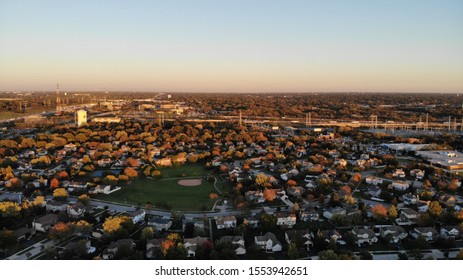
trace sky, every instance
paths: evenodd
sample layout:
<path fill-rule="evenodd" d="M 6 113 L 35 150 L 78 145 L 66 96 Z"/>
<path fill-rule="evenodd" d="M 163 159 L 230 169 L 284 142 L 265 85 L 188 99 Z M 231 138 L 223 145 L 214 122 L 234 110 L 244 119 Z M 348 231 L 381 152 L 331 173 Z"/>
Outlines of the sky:
<path fill-rule="evenodd" d="M 38 0 L 34 1 L 0 0 L 0 91 L 54 91 L 57 82 L 63 90 L 79 90 L 191 92 L 320 92 L 328 91 L 359 92 L 463 92 L 463 0 L 335 0 L 317 1 L 229 0 L 171 0 L 167 1 L 143 0 L 124 1 L 110 0 Z"/>

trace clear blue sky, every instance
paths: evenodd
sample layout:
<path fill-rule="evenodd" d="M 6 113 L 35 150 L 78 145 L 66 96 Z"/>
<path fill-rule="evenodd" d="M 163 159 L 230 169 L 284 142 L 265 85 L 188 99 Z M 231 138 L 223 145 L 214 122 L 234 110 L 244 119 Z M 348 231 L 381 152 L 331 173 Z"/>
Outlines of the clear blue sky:
<path fill-rule="evenodd" d="M 122 90 L 251 92 L 288 91 L 382 91 L 407 92 L 463 92 L 463 0 L 368 0 L 264 1 L 238 0 L 152 1 L 136 0 L 132 1 L 80 0 L 32 1 L 0 0 L 0 90 L 53 90 L 58 81 L 63 90 Z"/>

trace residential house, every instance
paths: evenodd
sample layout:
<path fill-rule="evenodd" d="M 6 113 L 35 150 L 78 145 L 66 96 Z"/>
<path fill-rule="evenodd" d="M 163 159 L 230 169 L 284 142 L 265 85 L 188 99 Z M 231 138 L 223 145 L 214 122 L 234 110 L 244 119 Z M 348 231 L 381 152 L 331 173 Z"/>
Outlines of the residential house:
<path fill-rule="evenodd" d="M 142 209 L 134 211 L 130 212 L 129 213 L 129 214 L 132 220 L 133 224 L 137 224 L 137 223 L 145 221 L 146 211 Z"/>
<path fill-rule="evenodd" d="M 41 217 L 34 220 L 32 225 L 35 229 L 36 231 L 45 232 L 49 230 L 58 220 L 58 215 L 56 214 L 51 213 Z"/>
<path fill-rule="evenodd" d="M 366 245 L 364 244 L 370 245 L 377 242 L 378 240 L 375 233 L 372 229 L 358 228 L 354 228 L 351 232 L 355 238 L 357 245 L 359 246 Z"/>
<path fill-rule="evenodd" d="M 148 240 L 146 246 L 146 251 L 145 255 L 147 259 L 152 259 L 155 257 L 154 252 L 157 250 L 162 250 L 162 243 L 163 243 L 165 239 L 150 239 L 152 240 Z"/>
<path fill-rule="evenodd" d="M 459 239 L 463 237 L 463 228 L 460 226 L 442 226 L 440 232 L 440 234 L 442 237 L 449 238 Z"/>
<path fill-rule="evenodd" d="M 97 186 L 89 190 L 89 193 L 92 194 L 107 194 L 111 193 L 112 187 L 111 185 L 97 185 Z"/>
<path fill-rule="evenodd" d="M 408 235 L 408 234 L 401 226 L 395 225 L 389 225 L 391 226 L 382 227 L 381 229 L 380 236 L 384 239 L 389 241 L 389 243 L 398 243 L 405 239 Z"/>
<path fill-rule="evenodd" d="M 299 217 L 301 221 L 306 222 L 314 221 L 318 221 L 320 217 L 319 216 L 319 212 L 314 209 L 310 209 L 306 210 L 303 210 L 299 212 Z"/>
<path fill-rule="evenodd" d="M 237 256 L 244 255 L 246 254 L 245 241 L 243 237 L 241 236 L 224 236 L 220 238 L 220 242 L 230 242 L 236 246 L 235 252 Z"/>
<path fill-rule="evenodd" d="M 194 238 L 184 238 L 184 246 L 187 251 L 188 258 L 189 257 L 195 257 L 197 245 L 201 245 L 208 241 L 208 239 L 204 237 L 196 237 Z"/>
<path fill-rule="evenodd" d="M 86 190 L 88 186 L 89 183 L 87 182 L 81 182 L 73 181 L 69 184 L 68 188 L 70 191 L 77 190 Z"/>
<path fill-rule="evenodd" d="M 20 242 L 25 240 L 29 240 L 32 236 L 36 234 L 36 230 L 35 227 L 27 228 L 29 227 L 23 227 L 14 231 L 16 238 L 17 242 Z"/>
<path fill-rule="evenodd" d="M 345 216 L 347 215 L 347 211 L 344 209 L 338 206 L 334 208 L 332 208 L 326 209 L 323 213 L 323 217 L 327 218 L 328 219 L 332 219 L 332 218 L 334 215 Z"/>
<path fill-rule="evenodd" d="M 368 194 L 372 197 L 379 197 L 382 191 L 382 189 L 376 185 L 370 185 L 372 186 L 368 186 L 368 191 L 367 189 Z"/>
<path fill-rule="evenodd" d="M 262 191 L 248 191 L 245 193 L 245 197 L 247 201 L 257 203 L 261 203 L 265 202 L 265 198 Z"/>
<path fill-rule="evenodd" d="M 413 205 L 418 203 L 419 199 L 418 195 L 414 195 L 410 193 L 408 193 L 403 195 L 402 196 L 402 201 L 403 201 L 405 205 Z"/>
<path fill-rule="evenodd" d="M 280 252 L 282 249 L 282 245 L 280 242 L 273 233 L 269 232 L 268 232 L 264 234 L 266 235 L 260 236 L 255 236 L 254 240 L 256 245 L 263 250 L 264 250 L 268 253 Z"/>
<path fill-rule="evenodd" d="M 397 225 L 412 225 L 417 223 L 417 219 L 419 218 L 420 214 L 416 211 L 412 209 L 408 208 L 404 208 L 400 210 L 400 213 L 399 218 L 395 221 Z"/>
<path fill-rule="evenodd" d="M 247 222 L 249 228 L 258 228 L 259 224 L 259 217 L 255 216 L 250 216 L 252 217 L 247 217 L 244 222 Z"/>
<path fill-rule="evenodd" d="M 147 225 L 154 227 L 157 231 L 167 231 L 172 225 L 172 221 L 169 219 L 164 218 L 160 217 L 154 217 L 149 220 L 148 219 Z"/>
<path fill-rule="evenodd" d="M 74 252 L 76 247 L 78 243 L 78 241 L 71 241 L 64 246 L 63 251 L 60 252 L 60 254 L 65 253 L 63 252 L 69 251 Z M 85 245 L 87 254 L 91 254 L 95 252 L 96 250 L 96 248 L 92 246 L 91 247 L 91 242 L 90 240 L 86 240 Z"/>
<path fill-rule="evenodd" d="M 401 169 L 395 169 L 392 173 L 393 178 L 394 177 L 403 178 L 405 177 L 405 172 Z"/>
<path fill-rule="evenodd" d="M 46 211 L 49 212 L 57 212 L 66 211 L 68 206 L 69 205 L 65 202 L 51 200 L 47 202 L 46 207 Z"/>
<path fill-rule="evenodd" d="M 425 171 L 418 169 L 412 169 L 414 170 L 410 170 L 410 175 L 416 177 L 416 179 L 420 180 L 424 178 L 425 172 Z"/>
<path fill-rule="evenodd" d="M 288 245 L 293 242 L 300 238 L 303 240 L 305 247 L 306 245 L 306 250 L 309 251 L 311 246 L 312 248 L 313 246 L 313 241 L 312 241 L 314 237 L 312 233 L 307 230 L 295 230 L 291 229 L 285 231 L 285 241 L 286 241 Z"/>
<path fill-rule="evenodd" d="M 236 225 L 237 221 L 235 216 L 226 216 L 224 217 L 216 217 L 216 223 L 217 229 L 228 229 L 236 227 Z"/>
<path fill-rule="evenodd" d="M 426 240 L 427 241 L 433 241 L 437 238 L 438 234 L 437 230 L 431 227 L 416 227 L 410 232 L 410 236 L 415 237 L 413 238 L 418 238 L 419 236 L 423 236 Z"/>
<path fill-rule="evenodd" d="M 365 181 L 367 184 L 374 185 L 380 185 L 382 184 L 384 180 L 382 178 L 371 176 L 367 176 L 366 178 L 365 176 Z"/>
<path fill-rule="evenodd" d="M 82 204 L 80 203 L 76 203 L 72 205 L 68 205 L 67 209 L 67 213 L 69 217 L 73 219 L 77 219 L 83 217 L 86 211 L 86 207 Z"/>
<path fill-rule="evenodd" d="M 346 243 L 343 239 L 343 238 L 340 232 L 336 230 L 323 230 L 318 232 L 318 236 L 322 238 L 327 244 L 328 242 L 329 244 L 330 240 L 334 240 L 337 244 L 341 245 L 345 245 Z"/>
<path fill-rule="evenodd" d="M 112 259 L 116 256 L 119 249 L 123 247 L 130 248 L 128 249 L 132 249 L 136 246 L 135 242 L 131 239 L 120 239 L 118 240 L 110 243 L 108 247 L 104 250 L 103 249 L 102 255 L 103 259 L 107 260 Z"/>
<path fill-rule="evenodd" d="M 418 201 L 417 205 L 416 205 L 418 210 L 420 213 L 424 213 L 428 211 L 429 207 L 429 203 L 431 202 L 428 201 Z"/>
<path fill-rule="evenodd" d="M 408 189 L 410 185 L 409 184 L 408 182 L 404 181 L 393 181 L 391 185 L 393 189 L 401 191 L 404 191 Z"/>
<path fill-rule="evenodd" d="M 276 225 L 281 226 L 289 228 L 293 227 L 296 223 L 296 215 L 293 213 L 285 213 L 279 212 L 281 213 L 276 213 L 275 216 L 277 219 Z"/>

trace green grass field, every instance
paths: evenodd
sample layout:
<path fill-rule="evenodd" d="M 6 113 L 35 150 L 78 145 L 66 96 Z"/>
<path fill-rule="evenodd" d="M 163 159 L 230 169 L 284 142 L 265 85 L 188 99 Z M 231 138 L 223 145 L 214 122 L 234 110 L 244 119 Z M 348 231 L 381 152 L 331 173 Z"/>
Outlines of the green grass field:
<path fill-rule="evenodd" d="M 161 169 L 162 175 L 162 179 L 138 179 L 126 186 L 122 186 L 121 190 L 106 196 L 98 196 L 99 199 L 103 200 L 130 204 L 135 206 L 139 205 L 144 206 L 148 201 L 152 202 L 155 207 L 160 208 L 166 208 L 166 205 L 170 206 L 173 210 L 198 211 L 203 205 L 207 207 L 207 211 L 211 209 L 215 201 L 209 198 L 210 192 L 216 192 L 213 186 L 213 183 L 203 180 L 201 185 L 188 187 L 178 185 L 178 181 L 186 177 L 191 177 L 195 176 L 200 177 L 207 175 L 209 172 L 199 165 L 187 165 L 179 167 L 165 168 Z M 219 181 L 216 186 L 224 192 L 229 185 Z"/>

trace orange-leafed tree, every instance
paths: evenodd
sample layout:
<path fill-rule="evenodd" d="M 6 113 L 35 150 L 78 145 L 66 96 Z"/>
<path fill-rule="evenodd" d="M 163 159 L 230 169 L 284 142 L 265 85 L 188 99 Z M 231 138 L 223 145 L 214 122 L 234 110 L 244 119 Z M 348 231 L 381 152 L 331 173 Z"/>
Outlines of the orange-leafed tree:
<path fill-rule="evenodd" d="M 38 196 L 34 199 L 33 204 L 35 206 L 44 206 L 45 200 L 44 196 Z"/>
<path fill-rule="evenodd" d="M 64 180 L 69 179 L 69 175 L 66 171 L 62 171 L 58 173 L 58 177 L 62 180 Z"/>
<path fill-rule="evenodd" d="M 461 211 L 455 212 L 454 216 L 455 214 L 455 217 L 461 221 L 463 221 L 463 210 L 459 210 Z"/>
<path fill-rule="evenodd" d="M 386 218 L 388 213 L 388 209 L 382 205 L 380 204 L 376 204 L 378 205 L 373 206 L 371 210 L 374 217 L 378 219 L 382 219 Z"/>
<path fill-rule="evenodd" d="M 296 187 L 298 185 L 296 181 L 292 180 L 288 180 L 286 184 L 287 187 Z"/>
<path fill-rule="evenodd" d="M 88 205 L 90 201 L 90 197 L 86 194 L 83 194 L 78 197 L 78 201 L 84 205 Z"/>
<path fill-rule="evenodd" d="M 356 182 L 357 183 L 361 181 L 362 179 L 362 175 L 359 173 L 355 173 L 352 177 L 353 182 Z"/>
<path fill-rule="evenodd" d="M 128 176 L 130 178 L 134 178 L 138 176 L 138 174 L 136 170 L 130 167 L 126 167 L 124 170 L 124 174 Z"/>
<path fill-rule="evenodd" d="M 72 234 L 71 228 L 68 224 L 61 222 L 59 222 L 53 226 L 50 231 L 50 238 L 55 239 L 60 239 L 60 240 L 64 239 L 68 237 Z"/>
<path fill-rule="evenodd" d="M 218 198 L 218 194 L 214 192 L 213 192 L 209 194 L 209 198 L 211 199 L 215 199 Z"/>
<path fill-rule="evenodd" d="M 50 182 L 50 186 L 52 189 L 56 189 L 60 187 L 60 182 L 57 178 L 53 178 Z"/>
<path fill-rule="evenodd" d="M 263 192 L 264 197 L 266 201 L 273 201 L 276 197 L 276 191 L 277 190 L 273 189 L 266 188 Z"/>

